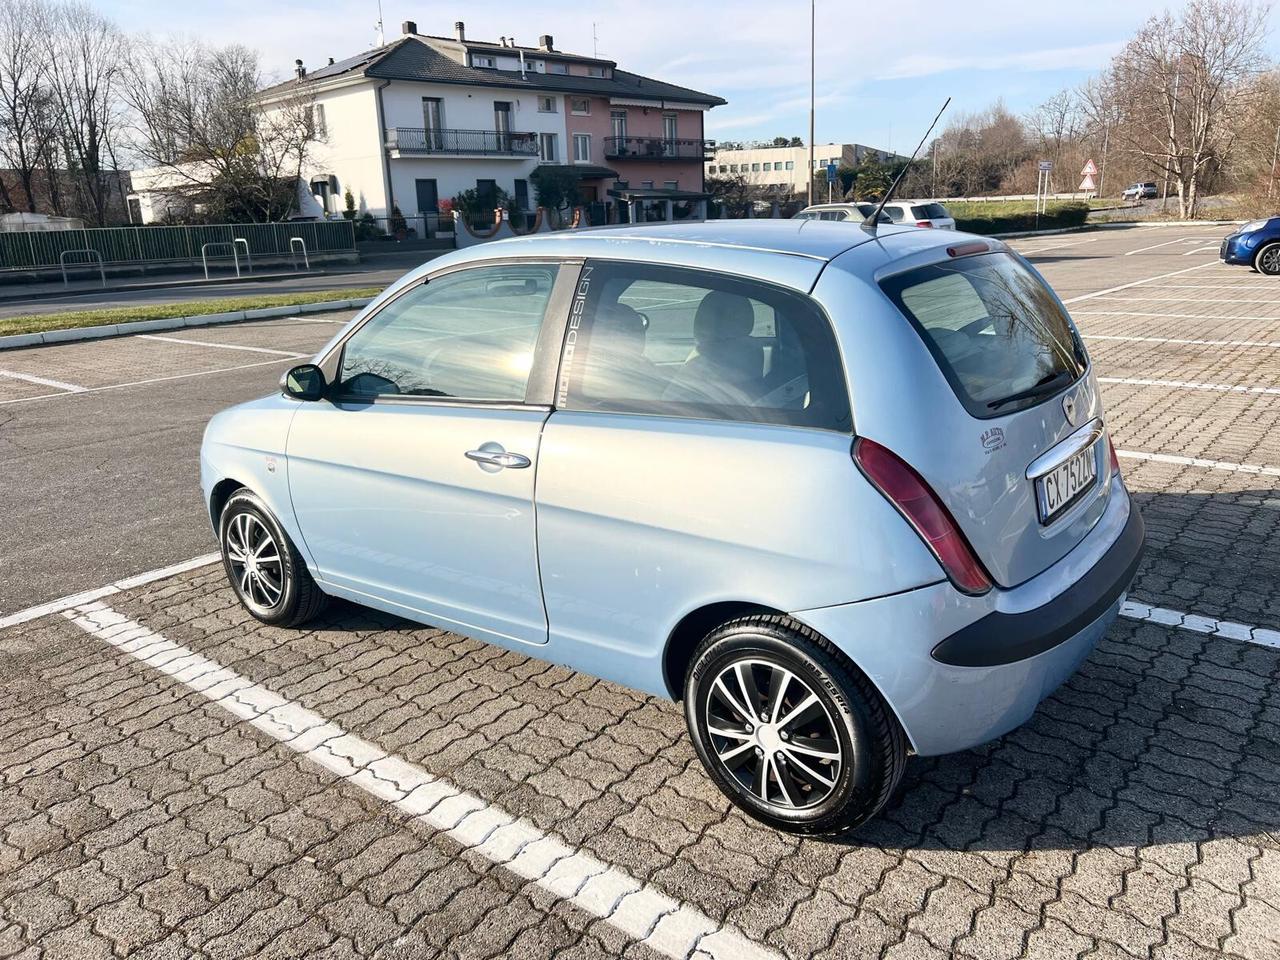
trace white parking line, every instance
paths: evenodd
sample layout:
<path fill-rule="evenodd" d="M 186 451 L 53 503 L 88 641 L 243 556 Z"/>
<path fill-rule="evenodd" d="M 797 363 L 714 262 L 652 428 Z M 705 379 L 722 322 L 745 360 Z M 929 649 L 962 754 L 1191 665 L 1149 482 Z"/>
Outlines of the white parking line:
<path fill-rule="evenodd" d="M 1182 314 L 1157 312 L 1124 311 L 1116 310 L 1092 310 L 1073 313 L 1073 317 L 1090 316 L 1118 316 L 1177 319 L 1215 320 L 1222 321 L 1231 320 L 1280 322 L 1280 316 L 1274 317 L 1246 316 L 1230 316 L 1206 314 Z M 1232 303 L 1228 302 L 1222 305 L 1230 307 Z"/>
<path fill-rule="evenodd" d="M 1254 299 L 1225 298 L 1220 295 L 1218 297 L 1204 298 L 1197 299 L 1188 297 L 1168 296 L 1139 297 L 1123 296 L 1111 296 L 1096 298 L 1106 300 L 1117 300 L 1129 303 L 1148 302 L 1159 302 L 1237 304 L 1270 304 L 1275 305 L 1280 301 L 1277 297 Z"/>
<path fill-rule="evenodd" d="M 1130 459 L 1243 473 L 1247 474 L 1280 477 L 1280 468 L 1267 466 L 1174 455 L 1117 449 L 1116 453 L 1118 457 Z"/>
<path fill-rule="evenodd" d="M 1209 383 L 1189 381 L 1156 379 L 1097 377 L 1098 382 L 1142 386 L 1156 386 L 1224 392 L 1232 392 L 1254 394 L 1280 394 L 1280 387 L 1271 387 Z"/>
<path fill-rule="evenodd" d="M 90 388 L 81 388 L 76 394 L 90 394 L 124 388 L 212 375 L 281 363 L 297 357 L 283 357 L 270 360 L 259 361 L 230 367 L 139 380 Z M 30 397 L 0 400 L 0 405 L 29 402 L 67 396 L 71 394 L 65 392 L 53 394 L 42 394 Z"/>
<path fill-rule="evenodd" d="M 1209 261 L 1188 268 L 1130 282 L 1091 293 L 1080 295 L 1063 300 L 1064 305 L 1091 299 L 1122 290 L 1164 279 L 1177 276 L 1218 264 L 1218 261 Z"/>
<path fill-rule="evenodd" d="M 8 370 L 0 370 L 0 376 L 23 381 L 38 385 L 52 387 L 68 393 L 78 393 L 87 392 L 87 388 L 77 385 Z"/>
<path fill-rule="evenodd" d="M 1084 239 L 1070 240 L 1047 242 L 1033 249 L 1019 248 L 1019 252 L 1026 256 L 1030 256 L 1045 250 L 1066 246 L 1083 244 L 1095 242 L 1101 238 L 1093 238 L 1089 239 Z"/>
<path fill-rule="evenodd" d="M 1256 627 L 1149 605 L 1139 602 L 1126 600 L 1122 607 L 1120 616 L 1211 635 L 1280 649 L 1280 631 Z"/>
<path fill-rule="evenodd" d="M 1210 251 L 1217 253 L 1220 249 L 1220 244 L 1212 244 L 1187 251 L 1181 255 L 1186 256 L 1206 251 Z"/>
<path fill-rule="evenodd" d="M 691 905 L 677 901 L 644 882 L 491 803 L 350 733 L 322 716 L 138 624 L 97 601 L 63 613 L 80 628 L 148 667 L 160 671 L 345 781 L 390 804 L 409 817 L 538 886 L 562 902 L 599 917 L 651 951 L 680 960 L 695 955 L 715 960 L 782 960 L 776 952 L 747 938 L 735 927 L 720 924 Z"/>
<path fill-rule="evenodd" d="M 137 338 L 142 339 L 221 349 L 244 351 L 298 358 L 308 355 L 302 353 L 250 346 L 221 343 L 157 335 L 139 334 Z"/>
<path fill-rule="evenodd" d="M 61 612 L 86 603 L 130 589 L 219 562 L 220 554 L 214 553 L 200 556 L 171 565 L 128 577 L 107 585 L 57 599 L 0 617 L 0 629 L 19 624 L 44 616 Z"/>
<path fill-rule="evenodd" d="M 1172 338 L 1160 337 L 1130 336 L 1090 334 L 1081 336 L 1086 340 L 1094 340 L 1132 342 L 1164 343 L 1184 345 L 1196 345 L 1242 347 L 1280 348 L 1280 341 L 1221 340 Z"/>
<path fill-rule="evenodd" d="M 1206 238 L 1184 237 L 1177 239 L 1168 241 L 1126 252 L 1123 256 L 1130 256 L 1162 247 L 1182 243 L 1215 240 L 1220 243 L 1220 238 Z"/>

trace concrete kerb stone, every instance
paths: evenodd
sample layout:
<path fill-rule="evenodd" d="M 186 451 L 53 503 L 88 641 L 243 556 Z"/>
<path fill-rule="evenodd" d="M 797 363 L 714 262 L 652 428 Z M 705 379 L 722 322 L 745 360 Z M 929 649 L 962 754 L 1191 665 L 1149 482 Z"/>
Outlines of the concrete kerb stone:
<path fill-rule="evenodd" d="M 993 238 L 1004 239 L 1012 239 L 1063 234 L 1096 230 L 1119 229 L 1133 227 L 1197 227 L 1230 226 L 1242 224 L 1247 221 L 1237 220 L 1211 221 L 1202 220 L 1198 221 L 1141 221 L 1089 223 L 1079 226 L 1028 231 L 1008 232 L 985 235 Z"/>
<path fill-rule="evenodd" d="M 130 335 L 141 333 L 275 318 L 298 314 L 362 308 L 371 302 L 372 297 L 263 308 L 252 310 L 128 322 L 116 324 L 0 336 L 0 351 L 18 348 Z"/>

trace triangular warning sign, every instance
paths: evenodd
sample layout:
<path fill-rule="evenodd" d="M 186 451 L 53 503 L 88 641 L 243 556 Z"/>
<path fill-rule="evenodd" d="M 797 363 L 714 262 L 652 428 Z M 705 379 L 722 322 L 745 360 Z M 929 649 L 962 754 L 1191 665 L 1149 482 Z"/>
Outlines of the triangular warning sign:
<path fill-rule="evenodd" d="M 1077 189 L 1080 191 L 1091 191 L 1096 189 L 1096 185 L 1092 175 L 1085 175 L 1082 180 Z"/>
<path fill-rule="evenodd" d="M 1081 171 L 1081 176 L 1084 177 L 1094 176 L 1099 172 L 1097 167 L 1092 159 L 1089 159 Z"/>

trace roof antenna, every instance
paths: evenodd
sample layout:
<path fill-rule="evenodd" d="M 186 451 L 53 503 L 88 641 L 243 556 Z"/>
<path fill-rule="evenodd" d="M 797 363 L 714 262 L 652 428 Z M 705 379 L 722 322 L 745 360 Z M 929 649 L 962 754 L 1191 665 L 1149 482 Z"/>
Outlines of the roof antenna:
<path fill-rule="evenodd" d="M 593 31 L 593 58 L 598 59 L 598 40 L 597 25 L 594 21 L 592 25 Z"/>
<path fill-rule="evenodd" d="M 378 20 L 376 24 L 376 45 L 380 48 L 385 45 L 385 41 L 384 26 L 381 0 L 378 0 Z"/>
<path fill-rule="evenodd" d="M 943 113 L 951 101 L 951 97 L 948 97 L 938 112 L 930 126 L 915 149 L 908 162 L 902 169 L 895 179 L 875 210 L 863 221 L 862 226 L 874 233 L 878 224 L 880 216 L 886 204 L 894 195 L 901 181 L 913 162 Z"/>

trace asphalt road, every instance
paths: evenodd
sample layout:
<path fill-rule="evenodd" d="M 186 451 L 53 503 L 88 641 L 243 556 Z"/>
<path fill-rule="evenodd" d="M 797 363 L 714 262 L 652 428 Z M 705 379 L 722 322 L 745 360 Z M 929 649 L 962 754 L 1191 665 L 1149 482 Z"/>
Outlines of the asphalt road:
<path fill-rule="evenodd" d="M 1218 231 L 1144 228 L 1020 241 L 1068 302 L 1096 365 L 1127 484 L 1147 523 L 1148 551 L 1121 617 L 1078 672 L 1021 728 L 973 751 L 909 761 L 900 798 L 875 821 L 839 843 L 780 835 L 742 816 L 710 785 L 688 743 L 680 707 L 484 644 L 340 603 L 302 630 L 262 627 L 238 606 L 216 564 L 160 573 L 59 613 L 4 623 L 15 608 L 201 555 L 215 547 L 196 490 L 196 453 L 204 420 L 217 408 L 270 390 L 283 367 L 330 337 L 337 324 L 276 321 L 0 353 L 0 878 L 0 956 L 346 958 L 796 960 L 1071 957 L 1270 960 L 1280 955 L 1280 428 L 1280 289 L 1274 280 L 1215 262 Z"/>

